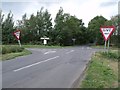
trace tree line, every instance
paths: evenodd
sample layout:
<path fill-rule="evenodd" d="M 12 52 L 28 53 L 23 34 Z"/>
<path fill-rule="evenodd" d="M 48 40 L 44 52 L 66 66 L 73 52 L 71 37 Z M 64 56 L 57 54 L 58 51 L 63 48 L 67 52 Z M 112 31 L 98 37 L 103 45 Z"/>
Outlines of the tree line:
<path fill-rule="evenodd" d="M 49 37 L 48 45 L 59 45 L 63 46 L 74 45 L 78 45 L 91 43 L 100 44 L 104 44 L 104 40 L 101 33 L 100 32 L 100 27 L 106 25 L 114 25 L 116 28 L 116 30 L 113 35 L 111 41 L 112 43 L 117 44 L 118 40 L 117 41 L 119 30 L 119 24 L 118 23 L 120 22 L 119 15 L 114 16 L 110 19 L 112 20 L 108 20 L 102 16 L 96 16 L 92 19 L 90 21 L 88 24 L 88 27 L 85 27 L 83 21 L 75 16 L 73 16 L 68 13 L 64 13 L 63 8 L 61 7 L 56 15 L 55 19 L 54 20 L 54 24 L 53 26 L 51 15 L 46 8 L 46 10 L 45 11 L 43 7 L 35 14 L 37 15 L 31 14 L 29 19 L 27 16 L 27 14 L 25 14 L 22 16 L 22 20 L 17 20 L 17 24 L 15 26 L 15 23 L 13 19 L 13 15 L 11 11 L 8 14 L 6 18 L 4 18 L 4 13 L 3 15 L 1 10 L 0 13 L 0 22 L 2 31 L 2 35 L 0 38 L 2 38 L 2 44 L 16 44 L 17 42 L 14 36 L 13 37 L 13 32 L 17 29 L 18 29 L 22 32 L 21 33 L 20 39 L 22 44 L 42 44 L 42 40 L 39 39 L 42 37 Z"/>

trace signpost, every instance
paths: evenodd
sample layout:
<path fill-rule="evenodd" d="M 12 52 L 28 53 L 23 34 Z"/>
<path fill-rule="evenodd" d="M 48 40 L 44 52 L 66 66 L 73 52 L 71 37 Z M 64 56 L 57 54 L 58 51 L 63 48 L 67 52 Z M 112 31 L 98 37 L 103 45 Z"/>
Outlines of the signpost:
<path fill-rule="evenodd" d="M 108 50 L 109 48 L 109 39 L 112 34 L 113 33 L 115 29 L 114 26 L 103 26 L 105 27 L 101 27 L 100 30 L 104 38 L 105 42 L 105 47 L 104 47 L 106 50 L 106 43 L 108 39 Z"/>
<path fill-rule="evenodd" d="M 49 38 L 45 37 L 40 38 L 43 40 L 43 44 L 46 45 L 47 44 L 47 40 L 49 40 Z"/>
<path fill-rule="evenodd" d="M 17 39 L 20 46 L 21 48 L 20 37 L 20 30 L 16 30 L 13 34 L 16 38 Z"/>
<path fill-rule="evenodd" d="M 73 43 L 74 46 L 75 44 L 75 40 L 77 39 L 73 38 L 72 37 Z"/>

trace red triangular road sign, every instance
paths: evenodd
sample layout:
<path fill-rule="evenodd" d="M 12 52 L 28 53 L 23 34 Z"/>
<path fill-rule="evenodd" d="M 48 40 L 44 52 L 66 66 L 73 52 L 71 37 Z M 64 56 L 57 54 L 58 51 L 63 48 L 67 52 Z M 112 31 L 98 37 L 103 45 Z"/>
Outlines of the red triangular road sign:
<path fill-rule="evenodd" d="M 13 33 L 17 40 L 21 39 L 20 38 L 20 30 L 17 30 Z"/>
<path fill-rule="evenodd" d="M 101 27 L 100 30 L 101 31 L 105 41 L 107 41 L 108 40 L 115 29 L 114 26 L 103 26 L 105 27 Z"/>

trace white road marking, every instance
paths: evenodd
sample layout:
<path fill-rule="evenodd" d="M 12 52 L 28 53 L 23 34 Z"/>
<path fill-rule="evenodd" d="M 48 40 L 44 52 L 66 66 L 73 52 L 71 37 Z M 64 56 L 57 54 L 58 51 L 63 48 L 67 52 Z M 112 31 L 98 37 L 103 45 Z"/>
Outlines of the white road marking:
<path fill-rule="evenodd" d="M 74 50 L 72 50 L 68 52 L 65 53 L 68 54 L 72 52 L 74 52 Z"/>
<path fill-rule="evenodd" d="M 55 53 L 57 51 L 47 51 L 49 52 L 45 52 L 44 54 Z"/>
<path fill-rule="evenodd" d="M 59 57 L 60 56 L 55 56 L 57 57 L 50 58 L 43 61 L 38 62 L 30 65 L 28 65 L 24 67 L 18 68 L 20 69 L 12 70 L 15 72 L 20 71 L 20 70 L 28 68 L 36 65 L 42 63 L 55 59 Z"/>
<path fill-rule="evenodd" d="M 81 48 L 84 49 L 84 47 Z"/>
<path fill-rule="evenodd" d="M 87 47 L 87 49 L 91 49 L 93 48 Z"/>

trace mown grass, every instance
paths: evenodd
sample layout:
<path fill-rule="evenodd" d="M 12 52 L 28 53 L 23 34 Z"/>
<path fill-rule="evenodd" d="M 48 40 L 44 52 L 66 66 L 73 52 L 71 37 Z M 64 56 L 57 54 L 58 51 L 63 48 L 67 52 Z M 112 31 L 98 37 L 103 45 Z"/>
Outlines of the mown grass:
<path fill-rule="evenodd" d="M 13 53 L 21 52 L 25 49 L 22 47 L 20 47 L 16 45 L 17 46 L 7 45 L 3 45 L 2 48 L 2 54 Z"/>
<path fill-rule="evenodd" d="M 62 48 L 62 46 L 54 46 L 42 45 L 21 45 L 25 48 Z"/>
<path fill-rule="evenodd" d="M 46 45 L 22 45 L 23 48 L 58 48 L 69 47 L 73 47 L 71 46 L 60 46 L 58 45 L 54 46 L 50 45 L 52 46 Z M 14 46 L 15 47 L 19 45 L 3 45 L 6 46 Z"/>
<path fill-rule="evenodd" d="M 109 52 L 107 52 L 111 54 L 107 54 L 105 51 L 105 53 L 101 52 L 97 53 L 93 56 L 91 61 L 90 62 L 88 66 L 84 80 L 83 80 L 81 85 L 79 86 L 82 88 L 117 88 L 118 86 L 118 60 L 117 60 L 118 58 L 116 54 L 117 54 L 115 50 L 112 50 Z M 113 54 L 114 52 L 114 56 Z"/>
<path fill-rule="evenodd" d="M 27 50 L 23 47 L 19 47 L 19 45 L 2 45 L 0 46 L 1 48 L 1 52 L 0 53 L 1 53 L 0 57 L 0 61 L 1 59 L 2 61 L 12 59 L 19 56 L 23 56 L 26 55 L 31 54 L 31 52 Z"/>
<path fill-rule="evenodd" d="M 103 49 L 106 47 L 103 45 L 94 45 L 90 47 L 94 48 Z M 118 47 L 116 46 L 109 46 L 109 49 L 118 50 Z M 108 48 L 107 46 L 106 49 Z"/>
<path fill-rule="evenodd" d="M 3 61 L 15 58 L 19 56 L 22 56 L 31 54 L 31 52 L 25 49 L 26 50 L 21 51 L 23 52 L 10 53 L 4 54 L 2 55 L 2 59 L 1 60 Z M 1 57 L 0 56 L 0 58 L 1 58 Z"/>
<path fill-rule="evenodd" d="M 19 56 L 23 56 L 26 55 L 31 54 L 31 52 L 27 50 L 24 49 L 27 48 L 62 48 L 62 46 L 54 46 L 40 45 L 22 45 L 21 49 L 19 46 L 20 45 L 2 45 L 0 46 L 1 48 L 1 52 L 0 53 L 3 55 L 0 56 L 0 60 L 3 60 L 1 61 L 12 59 Z M 72 47 L 70 46 L 65 46 L 68 47 Z"/>

